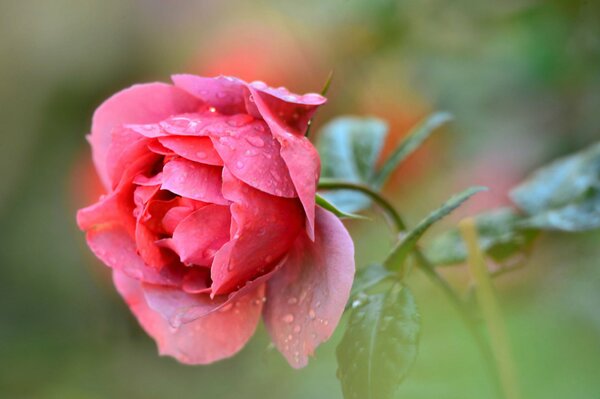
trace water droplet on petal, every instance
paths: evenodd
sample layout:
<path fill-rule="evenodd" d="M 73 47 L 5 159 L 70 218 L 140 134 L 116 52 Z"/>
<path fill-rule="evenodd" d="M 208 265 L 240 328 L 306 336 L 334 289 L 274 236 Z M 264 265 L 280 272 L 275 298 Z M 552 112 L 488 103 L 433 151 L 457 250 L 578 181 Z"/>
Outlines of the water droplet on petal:
<path fill-rule="evenodd" d="M 227 303 L 229 304 L 226 304 L 219 309 L 219 312 L 226 312 L 230 310 L 233 306 L 233 304 L 231 303 Z"/>
<path fill-rule="evenodd" d="M 314 309 L 310 309 L 308 314 L 310 319 L 315 319 L 316 317 L 316 313 Z"/>
<path fill-rule="evenodd" d="M 285 314 L 287 315 L 283 316 L 282 321 L 284 321 L 286 323 L 292 323 L 294 320 L 294 316 L 291 314 Z"/>
<path fill-rule="evenodd" d="M 244 163 L 242 161 L 238 161 L 236 162 L 236 166 L 238 169 L 242 169 L 244 167 Z"/>
<path fill-rule="evenodd" d="M 296 325 L 293 330 L 295 334 L 296 333 L 299 333 L 301 331 L 301 327 L 300 325 Z"/>
<path fill-rule="evenodd" d="M 288 304 L 292 305 L 297 303 L 297 298 L 295 297 L 290 297 L 287 302 Z"/>
<path fill-rule="evenodd" d="M 250 136 L 246 137 L 246 140 L 252 145 L 259 148 L 263 147 L 265 143 L 264 142 L 260 137 L 253 136 Z M 259 127 L 260 125 L 262 129 L 262 127 L 260 124 Z"/>

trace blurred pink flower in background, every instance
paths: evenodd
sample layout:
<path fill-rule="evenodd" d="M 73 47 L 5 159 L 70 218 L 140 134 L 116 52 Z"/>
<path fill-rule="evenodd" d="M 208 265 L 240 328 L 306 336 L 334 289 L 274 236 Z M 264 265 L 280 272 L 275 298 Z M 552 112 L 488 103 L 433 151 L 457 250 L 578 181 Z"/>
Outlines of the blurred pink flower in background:
<path fill-rule="evenodd" d="M 300 37 L 294 37 L 291 31 L 274 23 L 268 25 L 249 22 L 240 22 L 213 32 L 211 40 L 206 42 L 191 61 L 189 67 L 190 72 L 208 76 L 227 75 L 236 76 L 247 81 L 256 80 L 266 81 L 273 85 L 291 84 L 290 89 L 307 92 L 320 90 L 329 71 L 319 63 L 323 58 L 318 52 L 322 52 L 313 40 L 308 47 Z"/>

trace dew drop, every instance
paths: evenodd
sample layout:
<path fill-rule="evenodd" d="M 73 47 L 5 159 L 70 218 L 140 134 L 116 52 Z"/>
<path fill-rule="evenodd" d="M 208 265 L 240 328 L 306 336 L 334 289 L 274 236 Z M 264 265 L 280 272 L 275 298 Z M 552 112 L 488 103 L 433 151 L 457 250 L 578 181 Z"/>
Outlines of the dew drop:
<path fill-rule="evenodd" d="M 242 161 L 238 161 L 236 162 L 236 166 L 238 169 L 242 169 L 244 167 L 244 163 Z"/>
<path fill-rule="evenodd" d="M 250 136 L 246 137 L 246 139 L 250 144 L 256 147 L 260 147 L 259 148 L 263 147 L 265 143 L 264 142 L 260 137 L 253 136 Z M 258 131 L 258 126 L 260 126 L 262 129 L 262 125 L 259 125 L 258 124 L 257 129 Z"/>
<path fill-rule="evenodd" d="M 310 309 L 308 314 L 310 319 L 313 319 L 313 321 L 316 317 L 316 313 L 314 309 Z"/>
<path fill-rule="evenodd" d="M 216 108 L 214 107 L 209 107 L 209 112 L 214 113 L 216 112 Z"/>
<path fill-rule="evenodd" d="M 298 302 L 296 297 L 290 297 L 287 302 L 288 304 L 292 305 L 297 303 Z"/>
<path fill-rule="evenodd" d="M 287 315 L 283 316 L 282 321 L 284 321 L 286 323 L 292 323 L 294 320 L 294 316 L 291 314 L 285 314 Z"/>
<path fill-rule="evenodd" d="M 233 304 L 231 303 L 229 303 L 223 306 L 219 309 L 219 312 L 226 312 L 230 310 L 233 306 Z"/>
<path fill-rule="evenodd" d="M 293 330 L 293 332 L 297 334 L 298 333 L 301 331 L 301 327 L 300 325 L 296 325 Z"/>

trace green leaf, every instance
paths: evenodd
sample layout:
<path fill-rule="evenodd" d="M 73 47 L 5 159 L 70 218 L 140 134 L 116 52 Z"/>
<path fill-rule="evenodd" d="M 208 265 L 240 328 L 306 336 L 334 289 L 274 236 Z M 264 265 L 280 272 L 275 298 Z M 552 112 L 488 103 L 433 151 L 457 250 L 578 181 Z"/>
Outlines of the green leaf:
<path fill-rule="evenodd" d="M 468 189 L 452 197 L 439 208 L 431 213 L 424 219 L 412 230 L 405 234 L 394 248 L 384 263 L 385 267 L 391 270 L 399 270 L 403 265 L 407 257 L 412 251 L 423 234 L 435 223 L 449 214 L 476 193 L 487 190 L 485 187 L 476 186 Z"/>
<path fill-rule="evenodd" d="M 359 269 L 357 272 L 354 280 L 350 297 L 352 298 L 361 293 L 365 293 L 370 289 L 374 287 L 383 281 L 391 277 L 397 275 L 384 267 L 380 264 L 375 264 Z"/>
<path fill-rule="evenodd" d="M 437 129 L 452 119 L 452 115 L 446 112 L 439 112 L 430 116 L 413 128 L 408 135 L 384 164 L 375 178 L 373 183 L 375 187 L 382 187 L 393 172 L 405 159 L 421 146 L 424 141 Z"/>
<path fill-rule="evenodd" d="M 413 296 L 409 289 L 399 283 L 395 283 L 385 292 L 367 296 L 361 303 L 352 309 L 348 326 L 343 338 L 336 351 L 338 362 L 338 377 L 341 383 L 345 399 L 392 399 L 400 384 L 408 373 L 416 358 L 420 325 L 420 320 Z"/>
<path fill-rule="evenodd" d="M 331 212 L 335 215 L 340 218 L 358 219 L 362 219 L 364 220 L 368 219 L 367 217 L 360 215 L 349 213 L 337 208 L 334 204 L 331 203 L 321 195 L 317 193 L 315 199 L 316 204 L 327 210 Z"/>
<path fill-rule="evenodd" d="M 496 210 L 478 215 L 475 219 L 479 238 L 479 246 L 490 257 L 499 263 L 506 262 L 528 250 L 539 231 L 528 229 L 520 229 L 518 225 L 524 218 L 510 208 L 501 208 Z M 434 238 L 425 249 L 425 254 L 429 261 L 437 265 L 449 265 L 466 262 L 467 250 L 462 237 L 456 227 Z"/>
<path fill-rule="evenodd" d="M 511 191 L 511 198 L 529 217 L 520 224 L 524 227 L 537 228 L 545 230 L 558 230 L 574 232 L 600 228 L 600 142 L 585 150 L 567 157 L 557 160 L 533 173 L 528 179 Z"/>
<path fill-rule="evenodd" d="M 375 164 L 381 151 L 387 132 L 387 124 L 381 120 L 374 118 L 364 118 L 345 116 L 333 120 L 323 127 L 318 136 L 317 148 L 321 156 L 322 168 L 322 177 L 343 180 L 356 183 L 369 183 L 374 176 Z M 363 194 L 347 190 L 339 190 L 334 192 L 327 192 L 322 194 L 326 199 L 345 212 L 355 212 L 368 207 L 370 203 L 370 199 Z"/>

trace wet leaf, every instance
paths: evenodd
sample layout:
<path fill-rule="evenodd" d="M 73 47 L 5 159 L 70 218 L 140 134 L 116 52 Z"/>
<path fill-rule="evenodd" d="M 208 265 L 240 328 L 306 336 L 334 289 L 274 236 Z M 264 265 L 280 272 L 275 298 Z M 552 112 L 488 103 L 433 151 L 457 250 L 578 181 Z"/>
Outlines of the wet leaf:
<path fill-rule="evenodd" d="M 468 189 L 452 197 L 439 208 L 432 212 L 413 229 L 403 236 L 399 242 L 394 248 L 384 263 L 385 267 L 391 270 L 398 270 L 402 267 L 407 257 L 412 251 L 420 238 L 432 225 L 449 214 L 476 193 L 487 190 L 488 188 L 476 186 Z"/>
<path fill-rule="evenodd" d="M 412 129 L 404 140 L 400 144 L 384 164 L 372 183 L 377 187 L 382 187 L 397 167 L 409 156 L 422 145 L 427 138 L 440 127 L 452 120 L 452 115 L 446 112 L 438 112 L 428 117 Z"/>
<path fill-rule="evenodd" d="M 522 226 L 547 230 L 558 230 L 574 232 L 600 228 L 600 142 L 585 150 L 555 161 L 533 173 L 529 178 L 511 191 L 511 197 L 515 204 L 530 217 L 522 222 Z"/>
<path fill-rule="evenodd" d="M 322 177 L 342 180 L 350 182 L 370 184 L 375 172 L 375 164 L 381 151 L 387 132 L 387 124 L 381 120 L 374 118 L 364 118 L 349 116 L 344 116 L 333 120 L 323 127 L 318 137 L 317 147 L 321 156 L 322 166 Z M 348 190 L 337 190 L 333 192 L 327 192 L 322 194 L 326 199 L 345 212 L 354 212 L 367 208 L 370 204 L 369 198 L 363 194 Z"/>
<path fill-rule="evenodd" d="M 338 361 L 338 377 L 341 383 L 345 399 L 392 399 L 400 384 L 407 375 L 416 358 L 420 325 L 420 320 L 413 296 L 409 289 L 399 283 L 395 283 L 385 292 L 367 296 L 360 304 L 353 308 L 346 332 L 336 352 Z"/>

